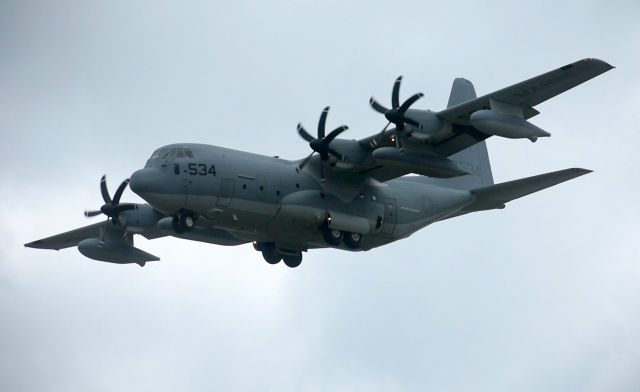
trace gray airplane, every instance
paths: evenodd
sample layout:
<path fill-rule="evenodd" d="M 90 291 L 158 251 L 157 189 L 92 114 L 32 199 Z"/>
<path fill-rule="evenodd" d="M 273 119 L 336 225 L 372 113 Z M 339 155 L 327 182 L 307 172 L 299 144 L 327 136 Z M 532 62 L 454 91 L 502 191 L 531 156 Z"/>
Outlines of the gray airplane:
<path fill-rule="evenodd" d="M 92 259 L 121 264 L 136 263 L 142 266 L 159 258 L 134 247 L 135 233 L 151 239 L 169 236 L 227 246 L 251 243 L 270 265 L 282 261 L 289 267 L 300 266 L 303 251 L 329 247 L 352 251 L 364 251 L 402 239 L 435 222 L 473 212 L 504 208 L 507 202 L 588 173 L 586 169 L 572 168 L 494 185 L 485 139 L 493 136 L 534 141 L 551 135 L 527 120 L 540 113 L 533 107 L 614 67 L 604 62 L 590 57 L 478 98 L 470 81 L 460 78 L 454 80 L 446 110 L 437 112 L 410 108 L 423 94 L 417 93 L 401 103 L 399 94 L 402 77 L 398 77 L 393 86 L 390 109 L 371 97 L 370 106 L 389 121 L 383 130 L 361 140 L 337 139 L 348 127 L 344 125 L 326 133 L 327 107 L 322 112 L 315 137 L 298 123 L 297 132 L 309 145 L 312 151 L 306 158 L 292 161 L 202 144 L 172 144 L 154 151 L 145 166 L 121 183 L 111 198 L 104 175 L 99 185 L 104 203 L 98 211 L 85 211 L 86 216 L 107 215 L 107 220 L 26 244 L 27 247 L 56 250 L 76 246 L 83 255 Z M 149 204 L 123 203 L 120 198 L 128 185 Z"/>

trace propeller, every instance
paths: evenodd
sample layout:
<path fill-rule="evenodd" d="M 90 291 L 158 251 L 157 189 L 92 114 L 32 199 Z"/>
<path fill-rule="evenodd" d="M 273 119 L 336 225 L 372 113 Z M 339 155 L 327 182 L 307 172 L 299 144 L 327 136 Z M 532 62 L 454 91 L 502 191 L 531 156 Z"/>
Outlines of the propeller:
<path fill-rule="evenodd" d="M 400 105 L 399 96 L 400 87 L 402 80 L 402 76 L 399 76 L 395 81 L 392 92 L 392 107 L 390 110 L 375 100 L 373 96 L 369 99 L 370 106 L 376 111 L 384 115 L 389 122 L 382 131 L 384 132 L 391 123 L 395 124 L 397 130 L 403 130 L 405 123 L 420 128 L 420 123 L 412 119 L 405 116 L 406 111 L 419 99 L 425 94 L 421 93 L 416 93 L 409 98 Z"/>
<path fill-rule="evenodd" d="M 344 125 L 337 128 L 332 131 L 327 135 L 325 135 L 325 129 L 326 121 L 330 107 L 326 106 L 323 111 L 322 111 L 318 125 L 317 138 L 314 137 L 305 130 L 301 123 L 298 123 L 297 127 L 297 131 L 301 138 L 308 142 L 313 152 L 303 160 L 299 167 L 303 168 L 314 153 L 318 153 L 323 161 L 327 161 L 331 154 L 339 159 L 343 159 L 343 155 L 330 147 L 330 143 L 343 132 L 347 130 L 348 126 Z"/>
<path fill-rule="evenodd" d="M 102 197 L 105 203 L 100 208 L 100 210 L 87 211 L 83 212 L 86 217 L 91 217 L 103 214 L 112 219 L 114 224 L 119 224 L 120 222 L 118 216 L 122 211 L 130 210 L 135 208 L 135 204 L 120 204 L 120 199 L 125 189 L 129 182 L 129 179 L 124 180 L 117 189 L 112 200 L 108 191 L 106 183 L 106 175 L 103 175 L 100 184 L 100 189 Z"/>

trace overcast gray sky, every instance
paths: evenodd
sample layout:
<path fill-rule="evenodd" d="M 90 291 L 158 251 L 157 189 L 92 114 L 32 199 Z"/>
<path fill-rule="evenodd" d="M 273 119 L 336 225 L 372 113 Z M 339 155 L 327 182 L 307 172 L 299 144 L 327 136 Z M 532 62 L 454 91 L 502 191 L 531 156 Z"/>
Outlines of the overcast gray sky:
<path fill-rule="evenodd" d="M 0 5 L 0 391 L 344 390 L 543 391 L 637 391 L 640 386 L 640 275 L 638 179 L 640 136 L 640 5 L 637 1 L 499 2 L 357 1 L 180 2 L 148 1 L 4 1 Z M 163 258 L 142 268 L 90 261 L 73 249 L 57 252 L 26 249 L 21 244 L 89 223 L 81 211 L 100 206 L 99 177 L 106 172 L 112 187 L 142 166 L 155 147 L 174 142 L 199 142 L 296 159 L 309 153 L 294 131 L 298 120 L 313 125 L 324 105 L 332 105 L 330 124 L 350 124 L 349 137 L 358 138 L 379 130 L 385 123 L 366 103 L 371 94 L 388 101 L 394 77 L 404 74 L 403 97 L 420 90 L 426 94 L 416 108 L 444 109 L 453 77 L 472 79 L 480 95 L 586 57 L 598 57 L 618 68 L 541 105 L 534 122 L 554 135 L 538 142 L 489 139 L 494 178 L 499 182 L 569 167 L 589 167 L 594 173 L 510 204 L 508 208 L 439 223 L 397 243 L 362 254 L 327 250 L 309 252 L 298 270 L 268 265 L 251 246 L 228 248 L 170 239 L 136 241 L 139 247 Z M 140 200 L 127 190 L 125 200 Z"/>

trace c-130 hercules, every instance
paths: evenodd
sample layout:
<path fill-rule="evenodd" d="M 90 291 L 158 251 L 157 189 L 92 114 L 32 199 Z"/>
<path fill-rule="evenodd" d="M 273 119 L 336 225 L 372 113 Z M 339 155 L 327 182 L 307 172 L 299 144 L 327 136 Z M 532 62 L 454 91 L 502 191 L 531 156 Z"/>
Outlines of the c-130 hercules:
<path fill-rule="evenodd" d="M 539 113 L 533 107 L 614 67 L 604 62 L 590 57 L 478 98 L 470 81 L 460 78 L 454 80 L 446 110 L 437 112 L 409 108 L 423 95 L 419 92 L 401 103 L 399 96 L 401 76 L 394 83 L 390 109 L 370 98 L 371 107 L 386 117 L 388 124 L 382 131 L 360 140 L 337 139 L 348 127 L 341 126 L 326 134 L 325 127 L 329 107 L 322 111 L 315 137 L 299 123 L 297 131 L 314 151 L 304 159 L 292 161 L 202 144 L 172 144 L 156 150 L 146 164 L 118 187 L 112 199 L 102 176 L 100 187 L 105 204 L 97 211 L 86 211 L 85 216 L 105 214 L 108 220 L 26 244 L 27 248 L 58 249 L 76 246 L 84 256 L 97 260 L 121 264 L 136 263 L 141 266 L 159 258 L 134 247 L 133 238 L 136 233 L 150 239 L 169 236 L 221 245 L 238 245 L 251 242 L 268 263 L 275 264 L 282 260 L 289 267 L 298 267 L 306 250 L 330 247 L 353 251 L 364 251 L 402 239 L 435 222 L 473 212 L 503 208 L 507 202 L 588 173 L 586 169 L 572 168 L 494 185 L 485 140 L 492 136 L 535 141 L 550 134 L 527 121 Z M 127 185 L 149 204 L 120 203 L 120 199 Z"/>

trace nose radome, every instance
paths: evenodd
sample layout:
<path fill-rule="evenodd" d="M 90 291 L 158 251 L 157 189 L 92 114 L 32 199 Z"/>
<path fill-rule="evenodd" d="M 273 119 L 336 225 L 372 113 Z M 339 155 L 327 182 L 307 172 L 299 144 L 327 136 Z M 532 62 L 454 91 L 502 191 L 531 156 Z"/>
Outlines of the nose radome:
<path fill-rule="evenodd" d="M 132 191 L 141 196 L 146 193 L 158 192 L 157 188 L 161 185 L 161 181 L 158 170 L 154 168 L 144 168 L 136 171 L 131 175 L 129 185 Z"/>

